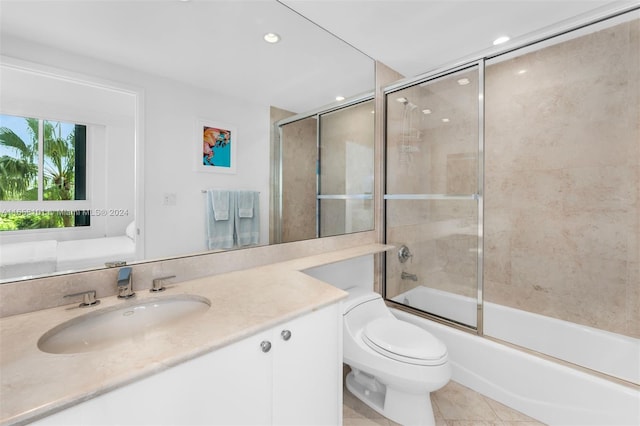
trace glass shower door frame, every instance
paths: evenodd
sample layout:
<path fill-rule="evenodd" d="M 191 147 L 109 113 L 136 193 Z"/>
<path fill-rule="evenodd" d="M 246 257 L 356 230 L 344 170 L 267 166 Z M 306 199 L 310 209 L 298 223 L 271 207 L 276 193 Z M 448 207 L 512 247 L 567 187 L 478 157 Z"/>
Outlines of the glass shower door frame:
<path fill-rule="evenodd" d="M 385 301 L 400 309 L 443 323 L 468 332 L 474 332 L 479 335 L 483 335 L 483 257 L 484 247 L 483 232 L 484 210 L 484 73 L 484 59 L 465 63 L 452 67 L 440 69 L 430 73 L 407 79 L 383 88 L 384 119 L 384 159 L 383 157 L 385 176 L 383 181 L 384 189 L 384 203 L 383 216 L 385 244 L 387 237 L 387 200 L 477 200 L 477 253 L 476 266 L 477 270 L 476 313 L 476 323 L 475 327 L 410 307 L 394 301 L 387 298 L 386 290 L 387 272 L 384 266 L 382 294 Z M 477 153 L 478 157 L 477 166 L 477 186 L 476 193 L 459 195 L 449 194 L 387 194 L 387 175 L 388 171 L 387 162 L 387 106 L 388 95 L 401 90 L 436 80 L 461 71 L 473 68 L 477 68 L 478 76 L 478 116 Z"/>

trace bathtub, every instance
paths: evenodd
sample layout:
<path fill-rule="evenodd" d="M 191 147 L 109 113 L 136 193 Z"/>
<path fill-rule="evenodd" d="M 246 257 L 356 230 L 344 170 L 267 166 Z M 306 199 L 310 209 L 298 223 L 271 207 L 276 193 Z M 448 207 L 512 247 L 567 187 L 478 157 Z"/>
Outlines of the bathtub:
<path fill-rule="evenodd" d="M 453 371 L 452 379 L 474 390 L 550 425 L 640 425 L 640 389 L 624 385 L 487 339 L 392 308 L 398 318 L 422 327 L 440 339 L 447 345 Z M 638 340 L 497 305 L 484 303 L 485 334 L 527 347 L 536 346 L 535 350 L 547 353 L 556 351 L 553 346 L 558 346 L 561 353 L 552 356 L 567 358 L 573 348 L 580 362 L 601 362 L 607 355 L 592 355 L 600 348 L 618 344 L 618 349 L 605 351 L 616 355 L 616 359 L 606 360 L 605 365 L 627 365 L 628 371 L 618 368 L 607 370 L 610 375 L 629 375 L 628 381 L 637 380 L 640 356 Z M 434 313 L 445 316 L 437 307 L 446 307 L 448 315 L 474 321 L 475 303 L 473 299 L 455 296 L 436 290 L 420 287 L 392 298 L 428 310 L 430 305 L 436 308 Z M 527 336 L 533 338 L 532 342 L 524 342 Z M 601 370 L 597 365 L 588 367 Z M 542 348 L 550 343 L 552 348 Z"/>

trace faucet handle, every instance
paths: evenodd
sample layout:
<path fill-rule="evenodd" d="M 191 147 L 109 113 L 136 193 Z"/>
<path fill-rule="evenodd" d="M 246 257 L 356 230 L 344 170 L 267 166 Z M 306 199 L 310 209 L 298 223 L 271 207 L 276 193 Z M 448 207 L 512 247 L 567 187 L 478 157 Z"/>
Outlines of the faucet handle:
<path fill-rule="evenodd" d="M 64 298 L 68 298 L 80 296 L 83 296 L 83 302 L 79 304 L 79 308 L 83 308 L 91 306 L 95 306 L 99 304 L 100 300 L 96 299 L 96 290 L 89 290 L 87 291 L 81 292 L 65 295 Z"/>
<path fill-rule="evenodd" d="M 163 284 L 165 280 L 177 277 L 174 275 L 170 275 L 172 276 L 168 276 L 156 278 L 152 280 L 152 287 L 149 292 L 160 292 L 165 290 L 166 288 L 161 284 Z"/>
<path fill-rule="evenodd" d="M 406 245 L 402 245 L 399 250 L 398 253 L 398 258 L 400 262 L 400 263 L 404 263 L 408 260 L 413 257 L 413 255 L 410 251 L 408 247 Z"/>

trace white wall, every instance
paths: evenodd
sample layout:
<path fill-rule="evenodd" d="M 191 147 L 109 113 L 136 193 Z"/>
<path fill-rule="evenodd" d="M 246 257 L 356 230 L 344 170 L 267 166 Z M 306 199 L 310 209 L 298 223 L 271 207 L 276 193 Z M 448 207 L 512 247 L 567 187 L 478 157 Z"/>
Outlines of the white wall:
<path fill-rule="evenodd" d="M 269 181 L 269 105 L 253 105 L 244 101 L 225 97 L 168 81 L 150 81 L 145 88 L 145 173 L 146 255 L 152 258 L 179 253 L 188 253 L 205 250 L 205 227 L 204 204 L 206 197 L 201 191 L 208 188 L 253 190 L 260 191 L 261 231 L 261 242 L 268 243 Z M 199 118 L 231 124 L 237 129 L 237 162 L 235 174 L 195 172 L 196 160 L 201 160 L 201 135 L 196 133 L 196 123 Z M 176 194 L 176 205 L 163 205 L 164 194 Z"/>
<path fill-rule="evenodd" d="M 261 243 L 268 243 L 269 180 L 269 106 L 254 104 L 244 100 L 226 97 L 163 78 L 112 65 L 86 57 L 80 57 L 15 39 L 4 38 L 0 54 L 109 81 L 130 89 L 137 88 L 144 97 L 143 108 L 142 149 L 139 160 L 144 163 L 144 217 L 138 220 L 144 226 L 145 258 L 154 258 L 205 251 L 204 189 L 211 188 L 239 189 L 260 191 L 261 229 Z M 201 142 L 196 132 L 196 121 L 201 118 L 234 125 L 237 130 L 237 167 L 234 175 L 195 172 L 195 161 Z M 107 182 L 111 188 L 124 188 L 134 186 L 133 176 L 127 175 L 128 182 Z M 176 205 L 163 205 L 164 194 L 175 195 Z M 111 151 L 107 156 L 110 162 L 123 159 L 120 153 Z"/>

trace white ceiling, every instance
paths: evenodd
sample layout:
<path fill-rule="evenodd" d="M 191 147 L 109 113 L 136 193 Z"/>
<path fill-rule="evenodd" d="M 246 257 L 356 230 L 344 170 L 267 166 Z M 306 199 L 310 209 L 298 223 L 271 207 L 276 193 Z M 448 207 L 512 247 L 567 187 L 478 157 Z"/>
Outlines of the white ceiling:
<path fill-rule="evenodd" d="M 581 15 L 615 9 L 638 1 L 558 0 L 489 1 L 484 0 L 271 0 L 0 0 L 0 50 L 2 54 L 32 61 L 39 60 L 24 47 L 35 44 L 58 49 L 185 82 L 192 85 L 299 112 L 331 103 L 337 94 L 351 96 L 373 89 L 373 58 L 407 76 L 413 76 L 491 48 L 491 43 L 497 36 L 505 34 L 517 38 Z M 278 32 L 283 40 L 275 45 L 268 45 L 261 38 L 267 32 Z M 329 36 L 323 28 L 345 41 Z"/>
<path fill-rule="evenodd" d="M 373 89 L 373 61 L 275 0 L 195 0 L 187 2 L 175 0 L 0 0 L 0 49 L 4 55 L 37 62 L 53 47 L 69 53 L 108 62 L 185 82 L 193 86 L 247 99 L 257 103 L 276 106 L 298 112 L 330 103 L 336 95 L 361 93 Z M 278 32 L 283 40 L 274 46 L 264 42 L 263 35 L 268 32 Z M 48 60 L 59 60 L 65 68 L 71 61 L 61 60 L 61 54 Z"/>
<path fill-rule="evenodd" d="M 557 27 L 565 22 L 639 3 L 638 1 L 584 0 L 378 0 L 281 0 L 286 4 L 366 54 L 404 75 L 410 77 L 495 49 L 492 43 L 498 36 L 508 35 L 511 39 L 511 44 L 549 27 Z"/>

